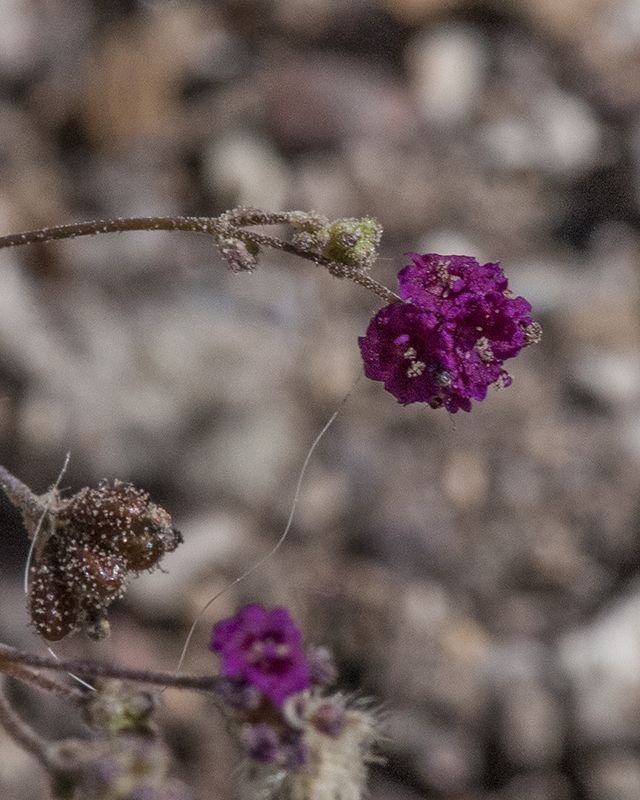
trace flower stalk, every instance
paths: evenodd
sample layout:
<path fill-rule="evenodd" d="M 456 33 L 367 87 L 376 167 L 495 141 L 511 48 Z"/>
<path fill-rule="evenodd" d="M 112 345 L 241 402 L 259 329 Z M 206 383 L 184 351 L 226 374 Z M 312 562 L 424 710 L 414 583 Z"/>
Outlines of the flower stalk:
<path fill-rule="evenodd" d="M 61 225 L 0 237 L 0 249 L 106 233 L 140 231 L 178 231 L 207 234 L 213 237 L 221 253 L 233 271 L 250 271 L 258 266 L 258 257 L 262 247 L 286 252 L 326 268 L 335 276 L 347 278 L 373 292 L 386 302 L 400 301 L 397 294 L 363 272 L 374 262 L 381 233 L 381 227 L 371 218 L 338 220 L 332 223 L 322 216 L 297 211 L 276 213 L 252 208 L 237 208 L 215 217 L 188 217 L 184 216 L 119 218 Z M 248 226 L 292 225 L 298 232 L 292 241 L 244 230 Z"/>

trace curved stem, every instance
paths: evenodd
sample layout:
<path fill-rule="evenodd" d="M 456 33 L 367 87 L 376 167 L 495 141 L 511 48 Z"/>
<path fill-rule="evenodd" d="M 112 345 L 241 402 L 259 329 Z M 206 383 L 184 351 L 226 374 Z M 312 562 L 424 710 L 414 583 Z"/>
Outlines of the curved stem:
<path fill-rule="evenodd" d="M 33 527 L 38 521 L 45 510 L 45 505 L 40 498 L 31 491 L 29 487 L 12 474 L 4 467 L 0 464 L 0 490 L 1 488 L 15 507 L 19 508 L 25 518 L 30 534 L 33 530 Z"/>
<path fill-rule="evenodd" d="M 246 242 L 287 252 L 326 268 L 335 276 L 348 278 L 374 293 L 386 302 L 397 302 L 401 300 L 399 296 L 360 270 L 342 263 L 334 262 L 323 256 L 305 249 L 296 244 L 258 233 L 241 230 L 245 226 L 289 224 L 293 213 L 285 212 L 276 213 L 250 208 L 238 208 L 226 212 L 218 217 L 141 217 L 108 219 L 57 226 L 0 237 L 0 249 L 25 245 L 106 233 L 136 231 L 179 231 L 209 234 L 218 240 L 231 230 L 236 237 Z"/>
<path fill-rule="evenodd" d="M 334 262 L 324 256 L 305 250 L 294 244 L 283 240 L 276 239 L 253 232 L 245 231 L 238 231 L 236 236 L 244 240 L 292 254 L 326 268 L 333 274 L 339 277 L 346 277 L 373 292 L 388 303 L 401 301 L 400 297 L 385 286 L 376 281 L 367 274 L 357 269 L 338 262 Z"/>
<path fill-rule="evenodd" d="M 268 225 L 291 224 L 292 212 L 268 212 L 261 209 L 246 207 L 239 207 L 226 212 L 218 218 L 233 226 L 238 227 Z"/>
<path fill-rule="evenodd" d="M 238 208 L 225 213 L 220 217 L 139 217 L 98 220 L 44 228 L 32 231 L 0 237 L 0 249 L 35 243 L 42 243 L 56 240 L 71 239 L 82 236 L 106 233 L 136 231 L 152 231 L 156 230 L 193 232 L 214 235 L 222 220 L 234 226 L 287 224 L 290 220 L 290 213 L 273 213 L 251 208 Z"/>

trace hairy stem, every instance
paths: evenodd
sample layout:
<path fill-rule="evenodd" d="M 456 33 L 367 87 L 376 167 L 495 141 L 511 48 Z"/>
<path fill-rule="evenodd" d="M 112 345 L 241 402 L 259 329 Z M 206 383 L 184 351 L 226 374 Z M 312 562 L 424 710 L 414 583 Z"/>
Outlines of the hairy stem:
<path fill-rule="evenodd" d="M 285 213 L 278 214 L 266 212 L 256 209 L 240 209 L 228 212 L 220 218 L 200 217 L 142 217 L 99 220 L 44 228 L 28 232 L 0 237 L 0 249 L 29 244 L 76 238 L 82 236 L 106 233 L 136 231 L 180 231 L 202 233 L 215 235 L 221 219 L 234 226 L 287 224 L 291 216 Z"/>
<path fill-rule="evenodd" d="M 0 248 L 13 247 L 32 243 L 75 238 L 81 236 L 117 232 L 155 230 L 175 231 L 176 230 L 192 232 L 211 233 L 211 218 L 183 217 L 140 217 L 138 218 L 119 218 L 107 220 L 101 220 L 50 227 L 28 232 L 0 237 Z"/>
<path fill-rule="evenodd" d="M 220 219 L 235 227 L 258 226 L 290 224 L 292 215 L 290 212 L 268 212 L 261 209 L 240 207 L 231 210 L 221 215 Z"/>
<path fill-rule="evenodd" d="M 38 523 L 37 522 L 46 508 L 40 498 L 31 491 L 28 486 L 22 482 L 2 466 L 0 464 L 0 487 L 14 505 L 20 509 L 28 522 Z"/>

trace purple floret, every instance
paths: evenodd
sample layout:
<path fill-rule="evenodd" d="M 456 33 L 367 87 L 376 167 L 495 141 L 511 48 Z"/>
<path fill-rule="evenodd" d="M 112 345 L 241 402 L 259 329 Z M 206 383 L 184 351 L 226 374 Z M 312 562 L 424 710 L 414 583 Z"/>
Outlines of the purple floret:
<path fill-rule="evenodd" d="M 528 342 L 525 331 L 533 322 L 528 315 L 532 306 L 523 298 L 510 296 L 506 279 L 498 264 L 480 265 L 471 257 L 409 254 L 414 262 L 399 273 L 400 296 L 408 302 L 402 305 L 389 305 L 379 311 L 370 323 L 366 336 L 359 339 L 367 377 L 384 382 L 384 386 L 401 403 L 426 402 L 435 408 L 443 406 L 453 414 L 459 409 L 471 411 L 471 399 L 483 400 L 491 383 L 507 387 L 512 381 L 503 366 L 504 360 L 516 356 Z"/>
<path fill-rule="evenodd" d="M 422 256 L 412 253 L 406 253 L 415 262 L 401 270 L 398 275 L 401 297 L 428 309 L 433 302 L 453 296 L 462 292 L 478 295 L 497 291 L 502 293 L 507 289 L 508 283 L 498 263 L 481 265 L 472 257 L 462 256 L 443 256 L 436 254 L 427 254 Z"/>
<path fill-rule="evenodd" d="M 383 381 L 385 388 L 397 398 L 399 403 L 427 402 L 433 405 L 442 405 L 443 394 L 451 377 L 450 373 L 453 363 L 448 333 L 433 325 L 432 316 L 412 304 L 386 306 L 381 309 L 371 321 L 366 336 L 359 339 L 366 377 Z"/>
<path fill-rule="evenodd" d="M 251 758 L 260 762 L 270 762 L 275 761 L 281 749 L 281 744 L 276 731 L 269 725 L 261 723 L 253 725 L 245 723 L 241 730 L 241 741 Z"/>
<path fill-rule="evenodd" d="M 240 678 L 266 695 L 279 707 L 291 695 L 309 687 L 309 666 L 302 648 L 303 636 L 285 608 L 278 608 L 268 611 L 258 605 L 249 605 L 240 609 L 235 617 L 219 622 L 215 627 L 209 648 L 220 655 L 222 662 L 222 674 L 228 678 Z"/>

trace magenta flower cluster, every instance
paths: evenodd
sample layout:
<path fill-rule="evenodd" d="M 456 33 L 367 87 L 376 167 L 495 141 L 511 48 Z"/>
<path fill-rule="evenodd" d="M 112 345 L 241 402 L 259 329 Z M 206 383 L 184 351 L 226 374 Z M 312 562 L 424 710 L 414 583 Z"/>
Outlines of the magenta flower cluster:
<path fill-rule="evenodd" d="M 318 691 L 332 683 L 336 677 L 336 669 L 330 652 L 324 648 L 310 648 L 304 651 L 302 635 L 286 608 L 277 608 L 269 611 L 257 605 L 249 605 L 240 609 L 235 617 L 221 621 L 214 628 L 210 649 L 221 657 L 222 675 L 220 693 L 239 728 L 239 738 L 248 755 L 255 761 L 276 763 L 289 768 L 296 768 L 304 764 L 307 756 L 304 730 L 307 722 L 325 735 L 337 738 L 344 728 L 345 710 L 340 695 L 335 702 L 328 698 L 318 701 Z M 307 708 L 309 702 L 314 708 Z"/>
<path fill-rule="evenodd" d="M 366 377 L 384 382 L 384 386 L 401 403 L 426 402 L 433 408 L 444 407 L 450 412 L 471 411 L 471 399 L 484 400 L 489 385 L 508 386 L 512 380 L 502 365 L 505 360 L 515 356 L 531 341 L 530 330 L 535 324 L 528 315 L 532 308 L 524 298 L 512 296 L 508 289 L 508 282 L 498 264 L 479 265 L 474 258 L 463 256 L 419 255 L 409 253 L 413 263 L 399 272 L 399 294 L 406 303 L 388 305 L 380 310 L 371 321 L 366 335 L 359 339 Z"/>
<path fill-rule="evenodd" d="M 302 691 L 309 687 L 309 664 L 302 648 L 303 636 L 285 608 L 276 608 L 270 611 L 256 605 L 249 605 L 240 609 L 235 617 L 221 621 L 215 626 L 210 648 L 222 658 L 222 674 L 228 678 L 239 679 L 268 697 L 278 708 L 292 694 Z"/>

